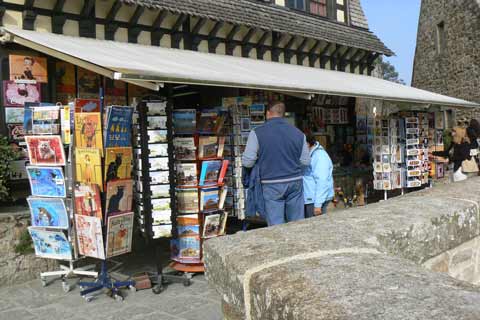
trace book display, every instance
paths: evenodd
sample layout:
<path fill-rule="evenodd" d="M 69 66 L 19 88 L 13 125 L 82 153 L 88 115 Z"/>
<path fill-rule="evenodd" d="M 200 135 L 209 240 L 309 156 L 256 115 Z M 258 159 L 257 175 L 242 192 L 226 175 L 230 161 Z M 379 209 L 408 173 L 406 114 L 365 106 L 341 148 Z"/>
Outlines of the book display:
<path fill-rule="evenodd" d="M 183 270 L 187 269 L 192 272 L 203 271 L 202 252 L 202 244 L 205 238 L 222 235 L 219 231 L 215 234 L 208 233 L 208 237 L 203 237 L 203 231 L 207 226 L 208 216 L 215 213 L 219 216 L 226 215 L 220 206 L 220 197 L 226 192 L 227 188 L 224 184 L 224 179 L 230 162 L 223 159 L 226 138 L 224 135 L 227 113 L 224 107 L 200 110 L 198 113 L 196 109 L 180 109 L 172 111 L 173 123 L 173 154 L 175 155 L 173 169 L 175 185 L 175 209 L 172 218 L 174 227 L 172 234 L 174 238 L 171 243 L 171 258 L 175 262 L 174 267 Z"/>

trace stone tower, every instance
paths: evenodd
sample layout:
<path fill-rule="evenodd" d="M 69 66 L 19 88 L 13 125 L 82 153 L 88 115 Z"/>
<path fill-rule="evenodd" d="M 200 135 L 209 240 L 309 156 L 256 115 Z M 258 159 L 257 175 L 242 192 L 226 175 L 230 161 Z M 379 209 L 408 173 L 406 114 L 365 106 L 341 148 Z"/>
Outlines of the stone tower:
<path fill-rule="evenodd" d="M 413 73 L 412 86 L 471 101 L 480 102 L 480 0 L 422 0 Z M 480 118 L 480 109 L 464 111 L 458 111 L 456 119 L 458 124 L 463 124 L 472 117 Z"/>

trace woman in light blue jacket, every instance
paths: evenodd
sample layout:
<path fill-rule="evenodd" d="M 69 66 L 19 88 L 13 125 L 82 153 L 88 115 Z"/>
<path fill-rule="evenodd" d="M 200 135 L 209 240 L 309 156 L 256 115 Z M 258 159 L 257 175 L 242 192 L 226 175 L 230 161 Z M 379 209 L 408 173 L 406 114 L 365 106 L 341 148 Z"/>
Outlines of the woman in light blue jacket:
<path fill-rule="evenodd" d="M 331 159 L 323 147 L 315 140 L 314 136 L 308 135 L 307 140 L 310 148 L 311 164 L 305 168 L 303 180 L 304 189 L 305 211 L 305 217 L 309 218 L 317 215 L 326 214 L 328 205 L 334 197 L 333 166 Z"/>

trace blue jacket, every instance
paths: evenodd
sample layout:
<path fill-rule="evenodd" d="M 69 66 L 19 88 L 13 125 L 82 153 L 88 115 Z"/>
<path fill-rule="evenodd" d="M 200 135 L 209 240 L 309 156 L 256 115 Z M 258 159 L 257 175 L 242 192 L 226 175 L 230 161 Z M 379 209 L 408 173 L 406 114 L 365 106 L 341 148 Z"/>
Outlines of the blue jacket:
<path fill-rule="evenodd" d="M 322 146 L 317 142 L 313 149 L 310 151 L 311 161 L 310 166 L 305 167 L 303 180 L 304 190 L 304 196 L 305 204 L 311 204 L 313 203 L 316 208 L 321 208 L 323 203 L 333 199 L 334 195 L 333 168 L 332 162 L 329 156 Z"/>
<path fill-rule="evenodd" d="M 249 168 L 243 167 L 242 174 L 242 183 L 247 192 L 245 207 L 245 215 L 248 217 L 255 217 L 258 213 L 260 217 L 265 218 L 265 205 L 263 195 L 262 187 L 259 174 L 259 166 L 255 165 L 253 168 Z"/>

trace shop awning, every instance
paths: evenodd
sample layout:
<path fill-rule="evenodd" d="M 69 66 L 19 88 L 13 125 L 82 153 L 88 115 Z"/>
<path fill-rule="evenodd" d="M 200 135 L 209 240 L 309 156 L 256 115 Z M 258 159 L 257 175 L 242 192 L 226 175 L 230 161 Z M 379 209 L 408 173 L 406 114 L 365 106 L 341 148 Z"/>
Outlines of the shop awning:
<path fill-rule="evenodd" d="M 69 62 L 111 78 L 119 79 L 154 89 L 164 82 L 258 89 L 298 93 L 361 97 L 391 101 L 458 107 L 476 107 L 478 104 L 398 84 L 373 77 L 348 73 L 252 59 L 143 45 L 54 34 L 45 32 L 29 31 L 11 27 L 4 27 L 3 29 L 11 41 Z"/>

